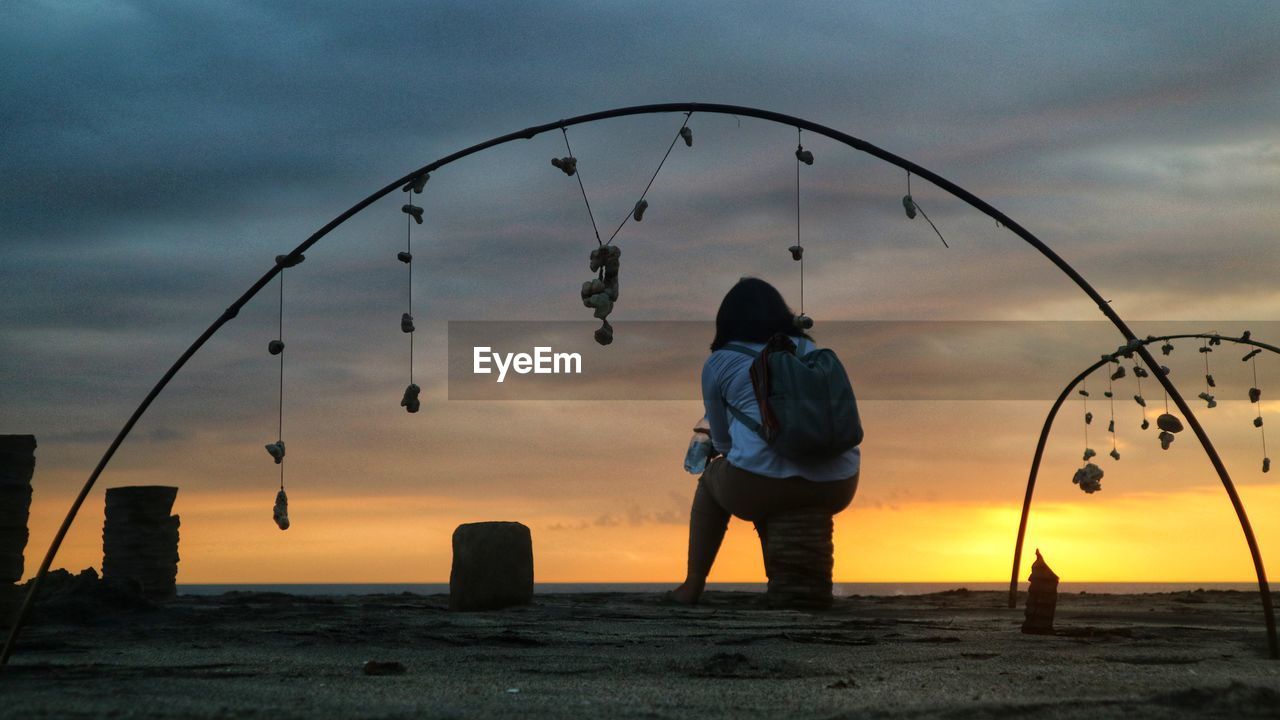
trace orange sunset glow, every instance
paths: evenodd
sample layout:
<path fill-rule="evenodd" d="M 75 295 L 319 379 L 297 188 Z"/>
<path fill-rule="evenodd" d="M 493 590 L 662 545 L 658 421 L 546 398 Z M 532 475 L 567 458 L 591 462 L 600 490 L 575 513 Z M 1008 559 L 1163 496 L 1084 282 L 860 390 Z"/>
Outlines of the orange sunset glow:
<path fill-rule="evenodd" d="M 687 403 L 632 404 L 621 454 L 633 468 L 605 477 L 595 467 L 599 460 L 570 441 L 572 424 L 607 417 L 609 408 L 571 403 L 514 403 L 509 428 L 491 439 L 509 450 L 487 457 L 481 467 L 432 459 L 441 446 L 470 454 L 478 444 L 476 438 L 442 436 L 432 447 L 357 452 L 351 447 L 369 439 L 319 427 L 314 449 L 300 442 L 290 481 L 294 526 L 283 534 L 270 523 L 270 504 L 238 477 L 219 490 L 213 480 L 237 462 L 254 463 L 258 451 L 217 444 L 164 461 L 138 451 L 107 483 L 173 483 L 184 486 L 174 511 L 182 517 L 180 583 L 448 582 L 451 530 L 460 523 L 488 519 L 518 519 L 532 528 L 539 582 L 656 582 L 676 580 L 683 571 L 688 503 L 694 481 L 677 467 L 684 430 L 677 424 L 697 408 Z M 1007 580 L 1027 468 L 1043 406 L 1033 402 L 872 403 L 863 406 L 864 422 L 877 430 L 864 444 L 864 478 L 852 508 L 836 518 L 836 582 L 990 582 Z M 1066 581 L 1248 582 L 1253 569 L 1231 506 L 1202 454 L 1190 442 L 1164 454 L 1156 447 L 1125 446 L 1125 461 L 1107 464 L 1103 492 L 1086 497 L 1070 484 L 1078 422 L 1065 421 L 1048 450 L 1029 526 L 1022 574 L 1039 547 Z M 764 582 L 758 542 L 749 523 L 733 521 L 710 580 L 714 582 Z M 1262 548 L 1280 541 L 1280 527 L 1270 509 L 1280 503 L 1280 486 L 1254 481 L 1240 463 L 1241 490 Z M 101 563 L 101 499 L 90 501 L 58 559 L 72 569 Z M 933 423 L 954 423 L 960 416 L 970 425 L 956 425 L 949 455 L 909 453 L 914 428 Z M 37 547 L 52 534 L 70 498 L 39 491 L 32 512 L 32 537 Z M 1253 450 L 1247 433 L 1224 451 L 1247 457 Z M 393 488 L 384 493 L 358 492 L 378 474 Z M 77 475 L 38 475 L 40 483 L 73 485 Z M 484 423 L 494 406 L 455 411 Z M 528 467 L 528 453 L 561 461 Z M 1246 414 L 1247 404 L 1223 405 L 1228 413 Z"/>

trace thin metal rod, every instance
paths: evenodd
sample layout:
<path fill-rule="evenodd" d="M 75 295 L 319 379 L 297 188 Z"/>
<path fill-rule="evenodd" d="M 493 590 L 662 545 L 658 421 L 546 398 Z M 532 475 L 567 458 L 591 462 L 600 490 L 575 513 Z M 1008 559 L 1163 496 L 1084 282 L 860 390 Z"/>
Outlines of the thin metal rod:
<path fill-rule="evenodd" d="M 1016 608 L 1020 563 L 1032 500 L 1045 446 L 1057 413 L 1074 388 L 1099 368 L 1122 356 L 1127 348 L 1123 347 L 1115 352 L 1101 358 L 1084 370 L 1066 385 L 1049 410 L 1041 431 L 1031 465 L 1015 544 L 1008 598 L 1008 608 Z M 1228 494 L 1242 524 L 1258 578 L 1267 631 L 1269 650 L 1273 659 L 1279 657 L 1272 600 L 1261 556 L 1242 504 L 1232 485 L 1226 484 Z M 1147 344 L 1178 339 L 1216 339 L 1249 345 L 1280 354 L 1280 348 L 1251 338 L 1236 338 L 1202 333 L 1152 336 L 1139 340 L 1134 350 L 1150 365 L 1154 362 L 1147 351 Z M 1151 369 L 1168 391 L 1172 386 L 1156 364 Z M 1221 465 L 1221 460 L 1214 451 L 1209 456 L 1218 469 Z M 1175 392 L 1175 401 L 1186 417 L 1187 409 Z M 1204 434 L 1197 421 L 1192 427 L 1200 438 Z M 1224 467 L 1220 472 L 1220 476 L 1226 473 Z"/>
<path fill-rule="evenodd" d="M 632 106 L 595 112 L 519 130 L 465 148 L 412 171 L 377 190 L 320 228 L 272 267 L 211 324 L 176 361 L 143 400 L 114 439 L 77 496 L 53 540 L 15 618 L 0 657 L 0 665 L 7 664 L 21 630 L 29 614 L 40 585 L 86 497 L 112 457 L 142 415 L 191 357 L 282 269 L 280 262 L 292 262 L 343 222 L 424 172 L 428 173 L 466 157 L 518 139 L 530 139 L 542 133 L 606 119 L 649 114 L 696 112 L 751 117 L 816 133 L 870 155 L 919 176 L 985 214 L 1032 246 L 1071 279 L 1096 305 L 1130 343 L 1137 340 L 1132 331 L 1101 295 L 1071 266 L 1041 240 L 993 206 L 962 187 L 929 170 L 859 138 L 795 116 L 744 106 L 687 102 Z M 1190 424 L 1218 473 L 1237 513 L 1258 570 L 1270 627 L 1270 600 L 1259 553 L 1243 507 L 1226 470 L 1206 434 L 1174 386 L 1164 377 L 1160 380 Z M 1155 372 L 1154 360 L 1143 346 L 1138 351 Z M 1272 636 L 1272 657 L 1280 656 Z"/>

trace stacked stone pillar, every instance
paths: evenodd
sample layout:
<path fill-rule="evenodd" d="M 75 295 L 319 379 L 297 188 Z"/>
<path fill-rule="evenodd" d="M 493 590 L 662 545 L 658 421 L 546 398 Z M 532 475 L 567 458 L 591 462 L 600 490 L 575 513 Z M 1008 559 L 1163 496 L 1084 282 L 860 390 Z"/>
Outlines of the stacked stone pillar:
<path fill-rule="evenodd" d="M 766 536 L 764 548 L 764 563 L 768 578 L 767 605 L 776 608 L 826 609 L 832 605 L 833 539 L 833 516 L 823 511 L 797 511 L 770 516 L 765 522 Z"/>
<path fill-rule="evenodd" d="M 453 560 L 450 578 L 449 609 L 459 611 L 494 610 L 532 602 L 534 587 L 534 572 L 531 534 L 528 527 L 518 522 L 480 522 L 459 525 L 452 536 Z"/>
<path fill-rule="evenodd" d="M 110 487 L 106 492 L 105 521 L 103 535 L 103 580 L 108 583 L 130 585 L 150 599 L 166 599 L 174 596 L 178 561 L 179 516 L 170 514 L 178 491 L 177 487 L 157 486 Z"/>
<path fill-rule="evenodd" d="M 32 493 L 31 483 L 35 464 L 34 452 L 37 444 L 34 435 L 0 435 L 0 586 L 6 586 L 20 581 L 24 573 L 24 552 L 29 537 L 28 522 Z"/>

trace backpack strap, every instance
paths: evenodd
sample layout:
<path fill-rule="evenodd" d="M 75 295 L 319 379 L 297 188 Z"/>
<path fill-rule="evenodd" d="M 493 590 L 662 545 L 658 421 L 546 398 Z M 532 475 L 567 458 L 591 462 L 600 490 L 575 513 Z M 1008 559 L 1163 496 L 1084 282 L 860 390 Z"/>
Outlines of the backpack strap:
<path fill-rule="evenodd" d="M 722 401 L 728 411 L 741 423 L 754 433 L 759 434 L 761 428 L 761 424 L 728 402 L 727 399 L 722 397 Z M 723 346 L 721 349 L 736 352 L 754 358 L 760 357 L 760 352 L 735 343 L 730 343 Z"/>
<path fill-rule="evenodd" d="M 725 400 L 723 402 L 730 413 L 741 423 L 754 433 L 759 434 L 761 429 L 761 424 Z"/>

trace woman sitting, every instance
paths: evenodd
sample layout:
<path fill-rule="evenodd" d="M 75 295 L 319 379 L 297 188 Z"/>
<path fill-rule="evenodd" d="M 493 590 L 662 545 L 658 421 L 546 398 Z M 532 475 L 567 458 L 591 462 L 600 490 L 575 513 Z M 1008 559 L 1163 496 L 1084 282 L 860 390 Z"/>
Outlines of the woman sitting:
<path fill-rule="evenodd" d="M 697 604 L 732 515 L 754 523 L 763 547 L 766 540 L 765 521 L 770 514 L 803 509 L 818 509 L 834 515 L 850 505 L 857 488 L 861 455 L 857 446 L 829 458 L 799 459 L 783 457 L 731 412 L 729 405 L 758 424 L 762 417 L 750 374 L 753 357 L 727 345 L 759 352 L 778 333 L 790 336 L 800 356 L 817 349 L 811 338 L 796 327 L 795 317 L 776 288 L 761 279 L 743 278 L 726 294 L 717 312 L 715 337 L 702 371 L 702 394 L 714 452 L 722 455 L 712 460 L 700 477 L 692 502 L 686 581 L 669 595 L 682 604 Z"/>

